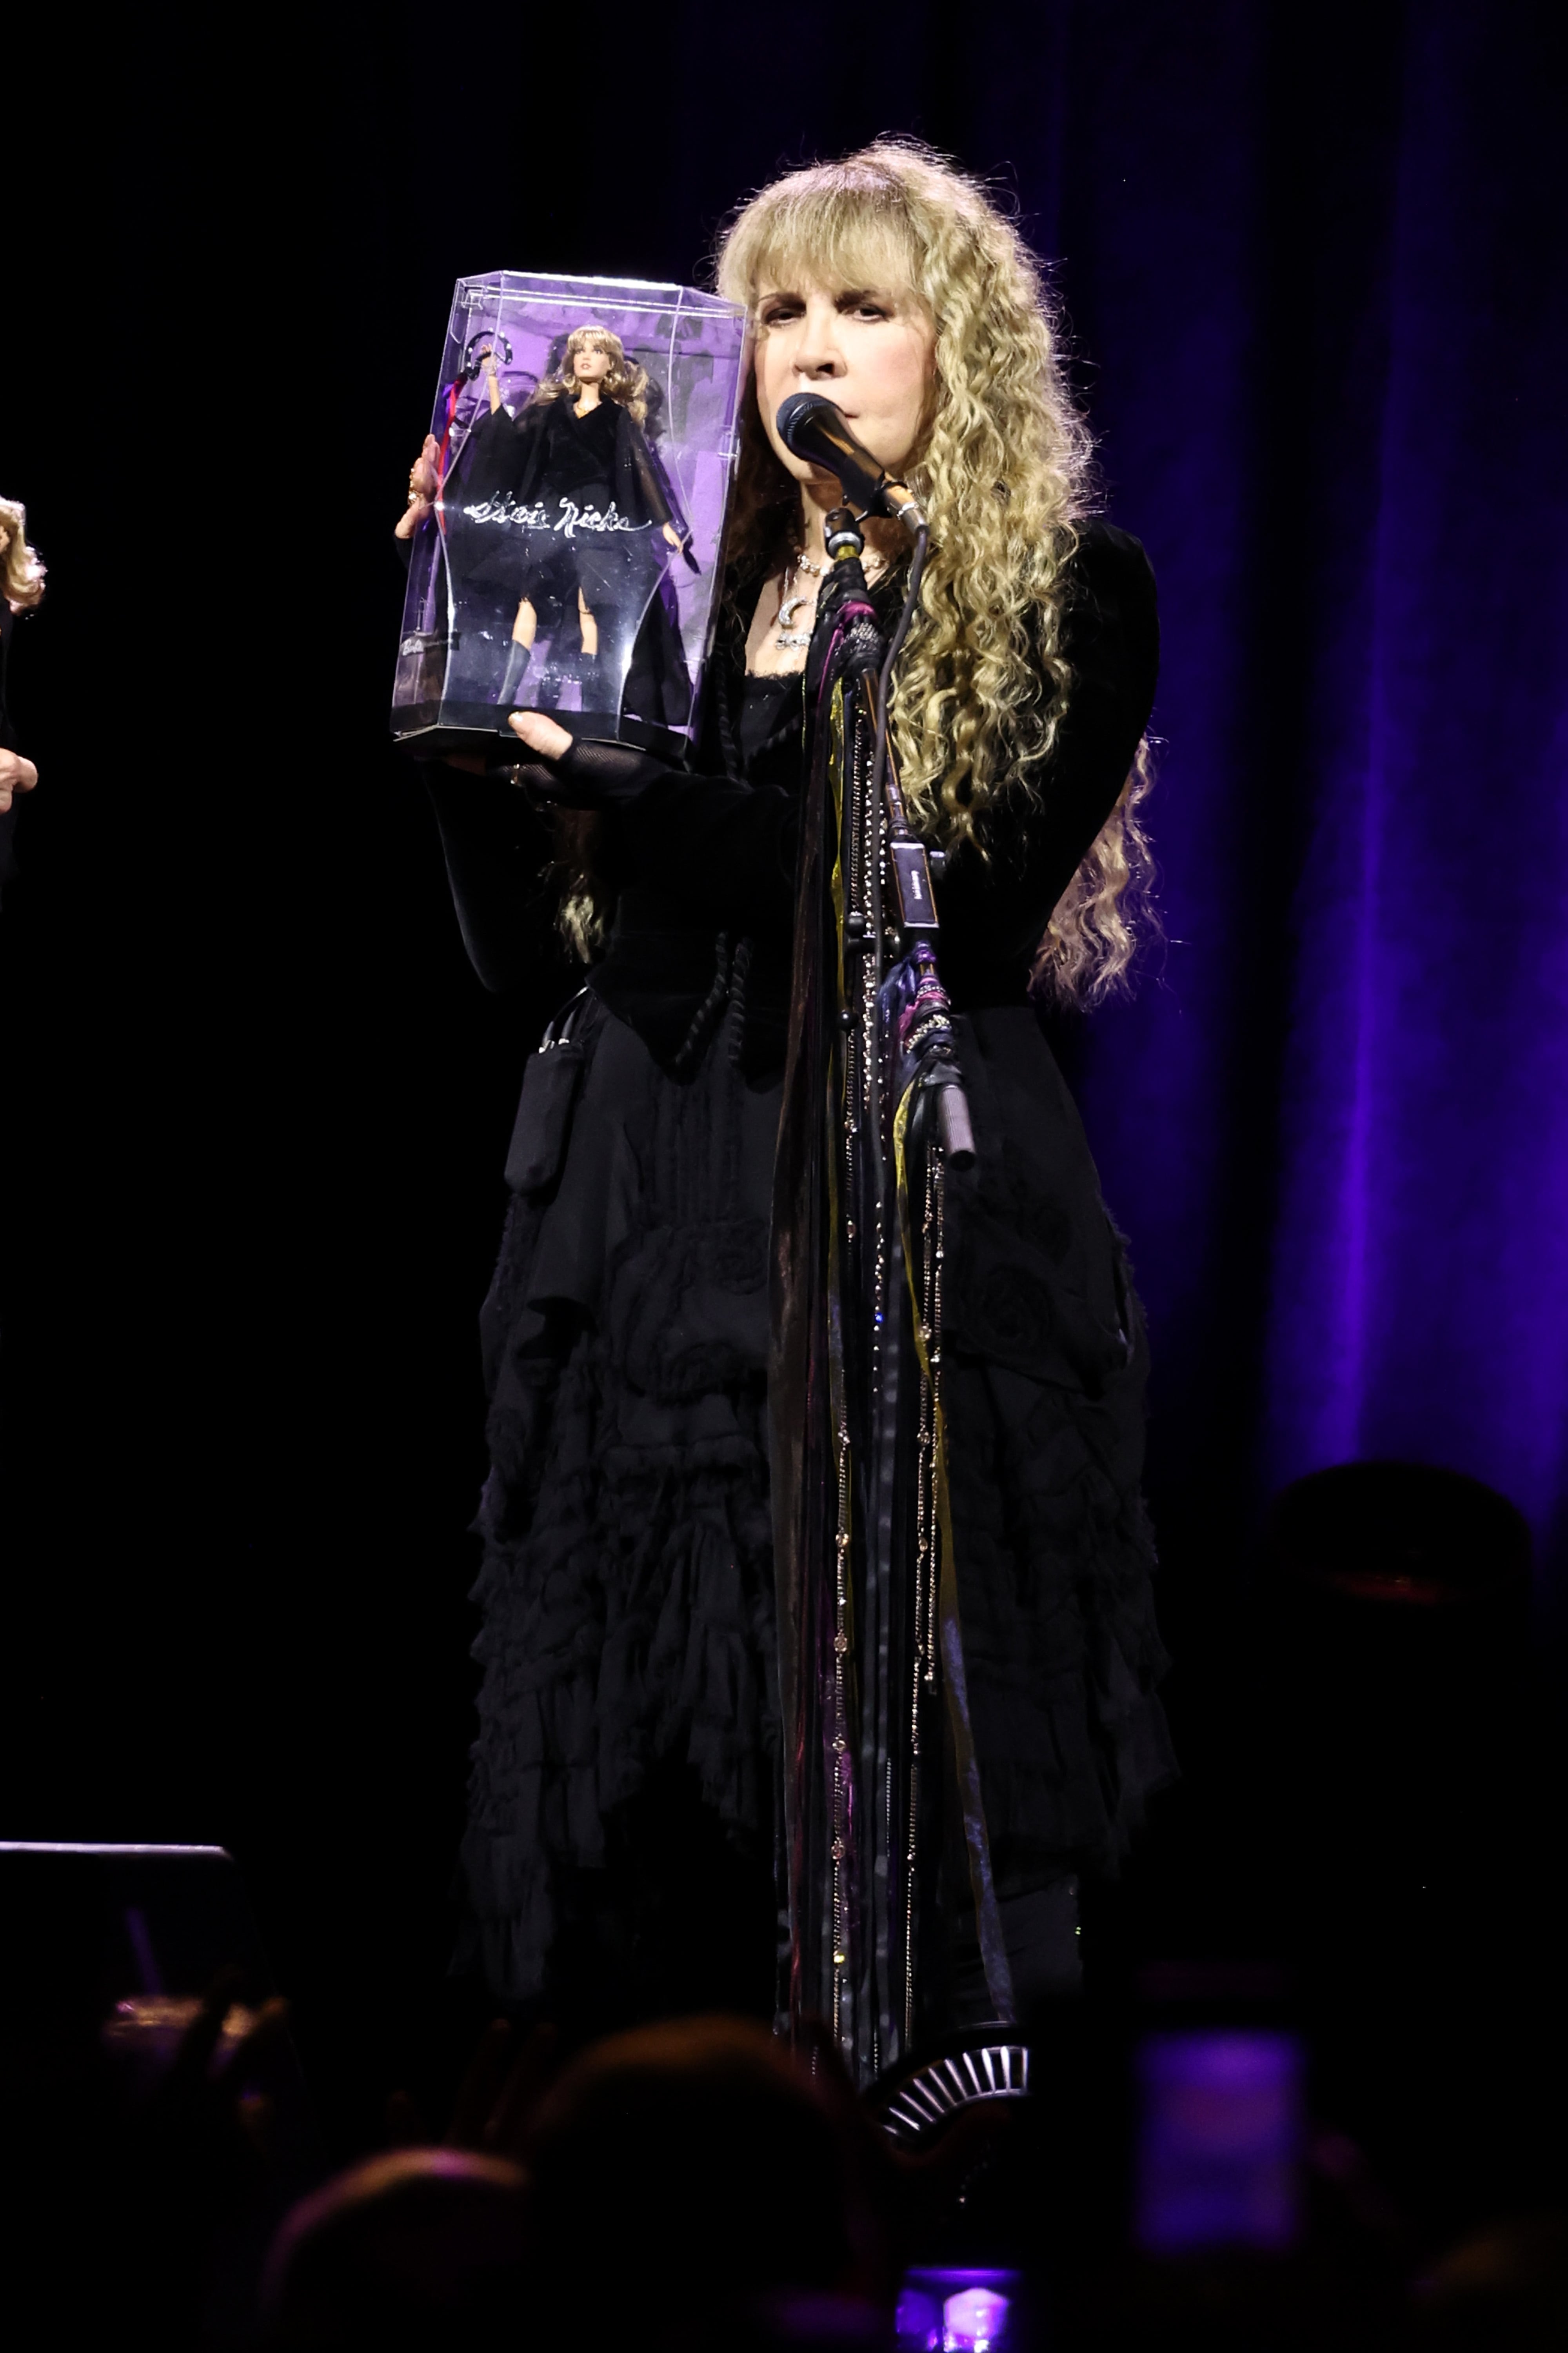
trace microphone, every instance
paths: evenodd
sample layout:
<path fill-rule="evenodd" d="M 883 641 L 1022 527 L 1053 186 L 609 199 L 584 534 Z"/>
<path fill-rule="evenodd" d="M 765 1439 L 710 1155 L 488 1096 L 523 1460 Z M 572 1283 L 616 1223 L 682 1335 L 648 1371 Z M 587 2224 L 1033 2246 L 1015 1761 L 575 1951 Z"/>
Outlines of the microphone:
<path fill-rule="evenodd" d="M 801 392 L 787 397 L 777 409 L 775 422 L 779 437 L 793 454 L 838 477 L 845 501 L 859 505 L 865 512 L 901 521 L 916 534 L 925 527 L 927 519 L 905 483 L 891 479 L 858 440 L 837 404 L 821 393 Z"/>

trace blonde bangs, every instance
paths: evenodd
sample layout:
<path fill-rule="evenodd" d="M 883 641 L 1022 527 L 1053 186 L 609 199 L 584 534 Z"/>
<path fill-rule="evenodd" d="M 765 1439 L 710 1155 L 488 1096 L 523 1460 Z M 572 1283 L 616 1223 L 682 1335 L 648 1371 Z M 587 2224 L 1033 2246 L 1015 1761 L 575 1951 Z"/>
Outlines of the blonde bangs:
<path fill-rule="evenodd" d="M 767 288 L 786 288 L 804 279 L 833 290 L 877 288 L 923 294 L 918 273 L 918 244 L 906 209 L 887 188 L 868 185 L 847 164 L 797 174 L 763 192 L 741 214 L 725 243 L 718 272 L 719 290 L 728 299 L 752 309 Z"/>

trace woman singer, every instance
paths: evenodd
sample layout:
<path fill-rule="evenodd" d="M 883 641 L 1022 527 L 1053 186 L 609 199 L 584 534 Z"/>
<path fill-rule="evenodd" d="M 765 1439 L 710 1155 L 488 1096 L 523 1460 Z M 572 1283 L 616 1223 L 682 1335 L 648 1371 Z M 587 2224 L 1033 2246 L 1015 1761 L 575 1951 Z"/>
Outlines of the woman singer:
<path fill-rule="evenodd" d="M 486 986 L 504 989 L 531 971 L 552 915 L 587 968 L 563 1030 L 585 1063 L 557 1170 L 543 1187 L 514 1196 L 483 1324 L 491 1466 L 481 1509 L 479 1725 L 462 1865 L 468 1960 L 514 2000 L 597 2000 L 604 2014 L 713 2002 L 772 2010 L 780 1743 L 766 1409 L 770 1189 L 788 1029 L 805 664 L 838 485 L 783 446 L 775 412 L 797 390 L 826 392 L 877 460 L 917 492 L 931 522 L 931 552 L 893 688 L 891 733 L 910 815 L 946 861 L 938 886 L 942 977 L 952 1003 L 979 1161 L 952 1189 L 942 1335 L 963 1652 L 996 1900 L 1016 2008 L 1077 1980 L 1078 1874 L 1114 1868 L 1170 1764 L 1141 1480 L 1146 1352 L 1142 1317 L 1075 1109 L 1041 1032 L 1036 1002 L 1097 1003 L 1127 975 L 1148 860 L 1139 814 L 1159 648 L 1153 581 L 1141 546 L 1092 512 L 1089 438 L 1064 384 L 1054 312 L 1034 259 L 978 185 L 914 145 L 885 143 L 776 181 L 741 209 L 722 246 L 717 282 L 754 321 L 755 357 L 700 749 L 689 771 L 572 739 L 542 712 L 516 712 L 521 784 L 434 771 L 437 810 L 466 944 Z M 957 1899 L 921 2006 L 921 2036 L 994 2015 L 971 1911 Z M 900 611 L 910 549 L 899 524 L 868 522 L 865 571 L 885 629 Z"/>

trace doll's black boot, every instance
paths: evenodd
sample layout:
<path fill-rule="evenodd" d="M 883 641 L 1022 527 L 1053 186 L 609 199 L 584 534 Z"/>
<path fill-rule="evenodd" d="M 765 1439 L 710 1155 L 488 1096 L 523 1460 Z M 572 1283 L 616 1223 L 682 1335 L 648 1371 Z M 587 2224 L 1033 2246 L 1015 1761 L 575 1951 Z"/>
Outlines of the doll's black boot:
<path fill-rule="evenodd" d="M 508 653 L 502 679 L 497 698 L 498 703 L 506 704 L 512 701 L 529 667 L 531 657 L 531 648 L 513 639 L 509 642 Z"/>

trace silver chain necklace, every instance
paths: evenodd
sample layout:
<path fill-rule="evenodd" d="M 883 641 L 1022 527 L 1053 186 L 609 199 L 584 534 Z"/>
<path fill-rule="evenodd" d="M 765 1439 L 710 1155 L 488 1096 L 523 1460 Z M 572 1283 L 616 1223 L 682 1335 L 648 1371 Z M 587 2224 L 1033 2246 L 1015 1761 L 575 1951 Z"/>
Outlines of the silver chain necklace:
<path fill-rule="evenodd" d="M 793 554 L 785 572 L 775 625 L 774 647 L 781 651 L 797 650 L 810 648 L 811 629 L 795 630 L 788 626 L 802 607 L 815 606 L 815 596 L 808 589 L 791 593 L 797 576 L 803 574 L 820 579 L 827 568 L 825 562 L 815 562 L 802 554 Z M 882 559 L 868 554 L 865 567 L 868 580 L 883 568 Z"/>

